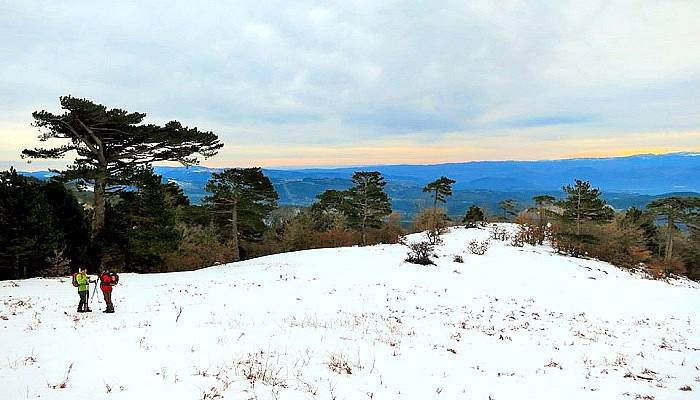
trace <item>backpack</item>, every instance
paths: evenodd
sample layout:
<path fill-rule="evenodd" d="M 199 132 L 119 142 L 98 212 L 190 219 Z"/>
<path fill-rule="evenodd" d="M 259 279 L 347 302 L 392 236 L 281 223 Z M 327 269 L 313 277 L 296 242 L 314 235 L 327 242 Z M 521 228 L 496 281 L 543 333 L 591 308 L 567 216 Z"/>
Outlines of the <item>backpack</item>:
<path fill-rule="evenodd" d="M 79 273 L 75 273 L 73 274 L 72 275 L 72 285 L 75 287 L 79 287 L 79 285 L 77 281 L 77 274 Z"/>
<path fill-rule="evenodd" d="M 113 272 L 109 272 L 111 273 L 104 273 L 100 275 L 100 279 L 102 284 L 104 285 L 108 285 L 113 286 L 117 284 L 119 280 L 119 275 Z"/>

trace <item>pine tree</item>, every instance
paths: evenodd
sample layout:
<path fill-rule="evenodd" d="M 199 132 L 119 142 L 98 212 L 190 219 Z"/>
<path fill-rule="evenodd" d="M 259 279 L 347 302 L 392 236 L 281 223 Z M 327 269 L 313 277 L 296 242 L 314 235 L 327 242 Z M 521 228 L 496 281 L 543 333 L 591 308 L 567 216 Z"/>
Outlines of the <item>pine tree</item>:
<path fill-rule="evenodd" d="M 62 252 L 62 256 L 69 260 L 69 264 L 75 271 L 80 266 L 88 265 L 89 261 L 88 254 L 90 239 L 89 221 L 85 214 L 84 208 L 78 201 L 74 193 L 67 189 L 65 184 L 52 180 L 42 185 L 42 190 L 52 210 L 52 225 L 58 229 L 63 233 L 64 239 L 63 243 L 65 247 Z"/>
<path fill-rule="evenodd" d="M 29 178 L 19 175 L 13 168 L 8 171 L 0 172 L 0 279 L 25 278 L 37 276 L 41 270 L 47 267 L 47 259 L 64 248 L 64 235 L 60 228 L 53 224 L 53 211 L 42 190 L 43 183 L 33 178 Z"/>
<path fill-rule="evenodd" d="M 500 202 L 499 201 L 499 206 L 503 212 L 503 218 L 507 220 L 509 216 L 513 216 L 517 215 L 517 202 L 511 199 L 507 199 Z"/>
<path fill-rule="evenodd" d="M 694 218 L 688 225 L 688 247 L 682 256 L 687 272 L 687 276 L 691 279 L 700 281 L 700 218 Z"/>
<path fill-rule="evenodd" d="M 424 193 L 430 193 L 433 200 L 432 217 L 430 223 L 430 230 L 428 234 L 429 239 L 432 244 L 436 244 L 443 230 L 446 230 L 446 216 L 438 216 L 437 202 L 446 203 L 446 197 L 451 196 L 452 194 L 452 186 L 456 181 L 443 176 L 438 179 L 429 183 L 422 189 Z"/>
<path fill-rule="evenodd" d="M 171 121 L 162 126 L 142 123 L 146 115 L 138 112 L 129 112 L 119 109 L 110 109 L 86 99 L 63 96 L 60 100 L 61 107 L 66 111 L 62 114 L 56 114 L 46 111 L 33 112 L 34 125 L 41 130 L 40 140 L 60 139 L 65 140 L 65 144 L 52 148 L 25 149 L 22 153 L 23 157 L 45 159 L 60 158 L 73 150 L 77 155 L 73 165 L 64 171 L 58 171 L 65 181 L 77 180 L 94 185 L 94 211 L 90 239 L 95 240 L 104 226 L 105 204 L 108 191 L 115 186 L 131 184 L 134 175 L 158 161 L 177 161 L 185 165 L 197 164 L 196 153 L 206 157 L 213 156 L 223 145 L 213 133 L 182 126 L 178 121 Z"/>
<path fill-rule="evenodd" d="M 383 219 L 392 213 L 391 205 L 388 196 L 384 191 L 384 187 L 386 183 L 379 172 L 374 171 L 372 172 L 355 172 L 352 177 L 353 185 L 348 191 L 349 204 L 348 211 L 349 222 L 350 226 L 360 229 L 362 234 L 362 244 L 367 245 L 366 234 L 366 229 L 373 227 L 380 227 Z"/>
<path fill-rule="evenodd" d="M 348 191 L 341 191 L 330 189 L 323 192 L 317 196 L 318 201 L 311 206 L 309 211 L 313 222 L 312 223 L 314 230 L 323 232 L 334 228 L 339 229 L 344 229 L 347 222 L 347 218 L 349 207 L 349 195 Z"/>
<path fill-rule="evenodd" d="M 582 225 L 588 222 L 599 223 L 612 221 L 614 215 L 614 211 L 606 205 L 605 201 L 600 198 L 601 193 L 599 189 L 595 188 L 591 188 L 590 182 L 576 179 L 574 187 L 568 185 L 562 188 L 567 196 L 559 205 L 564 209 L 562 218 L 566 221 L 575 224 L 575 235 L 580 237 Z"/>
<path fill-rule="evenodd" d="M 688 224 L 692 224 L 700 215 L 700 198 L 696 197 L 671 197 L 653 201 L 647 205 L 647 209 L 656 216 L 666 219 L 666 234 L 664 254 L 664 261 L 669 262 L 673 256 L 674 234 L 678 229 L 677 223 Z"/>
<path fill-rule="evenodd" d="M 425 193 L 430 193 L 433 200 L 433 208 L 437 209 L 437 202 L 446 203 L 446 197 L 451 196 L 452 194 L 452 186 L 456 181 L 443 176 L 438 179 L 434 181 L 427 184 L 422 190 Z"/>
<path fill-rule="evenodd" d="M 109 223 L 100 239 L 106 241 L 99 248 L 104 252 L 99 256 L 111 268 L 119 268 L 122 264 L 127 272 L 161 272 L 161 267 L 164 257 L 177 249 L 182 237 L 177 227 L 178 208 L 182 207 L 181 199 L 172 195 L 172 184 L 161 184 L 161 177 L 149 170 L 145 173 L 140 175 L 134 190 L 121 192 L 112 206 L 108 206 L 106 216 Z"/>
<path fill-rule="evenodd" d="M 462 221 L 464 223 L 465 223 L 467 228 L 474 228 L 484 223 L 485 217 L 483 211 L 479 207 L 475 205 L 471 205 Z"/>
<path fill-rule="evenodd" d="M 638 208 L 633 206 L 626 211 L 621 223 L 624 227 L 629 226 L 635 227 L 640 230 L 644 239 L 644 246 L 653 254 L 660 254 L 660 245 L 658 239 L 658 229 L 655 223 L 655 216 Z"/>
<path fill-rule="evenodd" d="M 535 202 L 536 206 L 533 211 L 537 211 L 539 225 L 544 228 L 549 222 L 549 216 L 555 215 L 551 209 L 554 205 L 556 201 L 555 197 L 548 195 L 540 195 L 532 197 L 534 202 Z"/>
<path fill-rule="evenodd" d="M 252 239 L 260 237 L 265 229 L 265 220 L 277 205 L 278 196 L 270 180 L 262 172 L 261 168 L 236 168 L 227 169 L 220 173 L 213 173 L 205 189 L 212 194 L 204 198 L 204 203 L 223 218 L 218 218 L 220 226 L 227 227 L 232 242 L 234 262 L 240 260 L 240 238 Z"/>

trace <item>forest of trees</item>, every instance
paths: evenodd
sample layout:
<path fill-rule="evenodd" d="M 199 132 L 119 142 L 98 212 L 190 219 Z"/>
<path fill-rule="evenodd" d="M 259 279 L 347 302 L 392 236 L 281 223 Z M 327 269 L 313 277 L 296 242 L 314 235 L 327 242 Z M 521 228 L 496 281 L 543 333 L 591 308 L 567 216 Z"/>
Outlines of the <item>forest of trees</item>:
<path fill-rule="evenodd" d="M 162 126 L 143 123 L 145 114 L 107 108 L 89 101 L 68 96 L 60 98 L 63 115 L 40 111 L 33 114 L 42 141 L 64 141 L 56 147 L 24 150 L 24 158 L 59 158 L 70 151 L 78 155 L 72 165 L 47 182 L 20 175 L 13 169 L 0 172 L 0 279 L 65 275 L 83 265 L 94 271 L 105 268 L 128 272 L 163 272 L 188 270 L 282 252 L 325 247 L 395 243 L 407 232 L 401 225 L 401 216 L 392 211 L 383 176 L 377 171 L 357 171 L 352 178 L 352 186 L 344 190 L 327 190 L 317 196 L 317 201 L 309 207 L 278 207 L 275 188 L 260 168 L 232 168 L 213 174 L 206 188 L 209 194 L 200 205 L 193 205 L 175 183 L 167 183 L 151 169 L 157 161 L 174 161 L 193 166 L 199 159 L 214 156 L 223 145 L 214 133 L 186 127 L 174 120 Z M 527 207 L 505 198 L 494 216 L 473 204 L 460 216 L 450 216 L 440 206 L 449 200 L 455 180 L 442 176 L 422 188 L 432 205 L 415 215 L 410 231 L 427 231 L 429 245 L 437 244 L 448 226 L 457 225 L 480 229 L 489 221 L 508 221 L 520 223 L 519 243 L 550 244 L 559 252 L 573 256 L 597 258 L 625 268 L 644 268 L 661 277 L 674 272 L 700 281 L 700 197 L 669 197 L 652 202 L 644 209 L 614 210 L 601 199 L 601 192 L 588 182 L 578 180 L 564 188 L 561 200 L 548 195 L 535 196 Z"/>

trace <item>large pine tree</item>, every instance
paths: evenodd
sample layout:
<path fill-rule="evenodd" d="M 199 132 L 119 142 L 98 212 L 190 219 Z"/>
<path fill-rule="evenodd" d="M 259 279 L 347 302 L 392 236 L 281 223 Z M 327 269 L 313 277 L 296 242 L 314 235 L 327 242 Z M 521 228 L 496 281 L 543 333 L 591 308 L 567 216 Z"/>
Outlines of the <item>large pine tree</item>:
<path fill-rule="evenodd" d="M 384 218 L 391 214 L 392 210 L 388 196 L 384 191 L 384 187 L 386 183 L 380 173 L 376 171 L 368 172 L 361 171 L 354 173 L 352 177 L 353 185 L 348 191 L 349 205 L 348 213 L 350 226 L 361 229 L 362 241 L 363 246 L 367 244 L 367 239 L 366 234 L 367 228 L 380 227 Z"/>
<path fill-rule="evenodd" d="M 78 156 L 69 168 L 59 172 L 64 180 L 79 180 L 94 186 L 94 213 L 92 221 L 91 238 L 95 240 L 104 227 L 106 197 L 110 188 L 121 185 L 130 185 L 134 175 L 157 161 L 177 161 L 185 165 L 197 164 L 197 154 L 206 158 L 214 155 L 223 145 L 214 133 L 186 127 L 176 121 L 171 121 L 162 126 L 142 123 L 147 114 L 119 109 L 110 109 L 86 99 L 75 98 L 69 95 L 59 98 L 63 114 L 57 114 L 42 110 L 33 113 L 34 124 L 42 133 L 39 137 L 42 142 L 55 139 L 63 140 L 64 144 L 51 148 L 24 149 L 23 157 L 44 159 L 61 158 L 68 153 L 74 152 Z"/>
<path fill-rule="evenodd" d="M 317 196 L 318 201 L 313 204 L 310 208 L 310 213 L 314 230 L 323 232 L 334 228 L 338 229 L 342 229 L 346 228 L 346 223 L 349 207 L 349 195 L 348 191 L 341 191 L 332 189 L 328 189 Z"/>
<path fill-rule="evenodd" d="M 576 179 L 574 186 L 566 185 L 563 189 L 567 196 L 559 205 L 564 209 L 562 216 L 565 221 L 574 224 L 576 236 L 580 237 L 582 233 L 582 226 L 586 223 L 590 222 L 597 223 L 608 222 L 612 220 L 614 216 L 614 211 L 600 197 L 601 193 L 598 188 L 592 188 L 590 182 Z"/>
<path fill-rule="evenodd" d="M 19 175 L 14 169 L 0 172 L 0 279 L 25 278 L 39 275 L 52 266 L 49 259 L 60 256 L 76 263 L 80 262 L 85 244 L 80 241 L 87 235 L 83 212 L 73 195 L 59 184 L 42 182 L 36 179 Z"/>
<path fill-rule="evenodd" d="M 161 272 L 162 261 L 167 254 L 176 250 L 181 240 L 181 235 L 177 227 L 177 218 L 178 208 L 187 204 L 187 201 L 171 183 L 165 184 L 161 182 L 161 176 L 155 174 L 149 169 L 140 175 L 133 190 L 120 192 L 107 208 L 107 223 L 104 234 L 99 237 L 105 242 L 98 248 L 103 252 L 100 256 L 110 268 L 116 268 L 131 272 Z"/>
<path fill-rule="evenodd" d="M 673 237 L 678 228 L 677 224 L 695 225 L 694 223 L 700 216 L 700 198 L 696 197 L 678 197 L 677 196 L 656 200 L 647 205 L 647 209 L 656 216 L 666 219 L 666 233 L 664 253 L 664 260 L 668 261 L 672 260 L 674 248 L 674 241 Z"/>
<path fill-rule="evenodd" d="M 265 220 L 276 207 L 278 196 L 269 178 L 265 176 L 260 168 L 235 168 L 227 169 L 220 173 L 213 173 L 205 189 L 212 194 L 204 198 L 204 204 L 210 207 L 218 216 L 217 220 L 220 226 L 227 230 L 232 243 L 234 261 L 240 260 L 240 241 L 241 237 L 250 239 L 259 238 L 265 230 Z"/>

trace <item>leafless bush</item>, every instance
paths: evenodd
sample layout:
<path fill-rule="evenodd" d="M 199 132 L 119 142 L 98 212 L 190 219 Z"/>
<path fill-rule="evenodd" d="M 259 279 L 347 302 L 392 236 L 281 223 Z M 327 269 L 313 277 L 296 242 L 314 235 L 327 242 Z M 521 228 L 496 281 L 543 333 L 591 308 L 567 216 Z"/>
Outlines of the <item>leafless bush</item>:
<path fill-rule="evenodd" d="M 428 242 L 417 242 L 406 244 L 409 248 L 409 252 L 405 261 L 415 264 L 424 265 L 434 265 L 432 258 L 434 255 L 434 249 L 433 245 Z"/>
<path fill-rule="evenodd" d="M 414 231 L 419 232 L 425 231 L 429 242 L 434 245 L 442 242 L 441 236 L 447 232 L 449 220 L 445 209 L 435 208 L 423 209 L 419 214 L 414 217 L 413 226 Z"/>
<path fill-rule="evenodd" d="M 222 395 L 220 390 L 216 387 L 211 387 L 209 390 L 202 393 L 202 400 L 219 399 L 223 398 L 223 395 Z"/>
<path fill-rule="evenodd" d="M 343 353 L 329 354 L 329 359 L 327 363 L 328 367 L 334 372 L 339 374 L 343 374 L 352 375 L 352 369 L 346 357 Z"/>
<path fill-rule="evenodd" d="M 506 241 L 510 240 L 510 235 L 507 229 L 503 228 L 496 224 L 492 224 L 490 232 L 491 232 L 491 238 L 495 240 Z"/>
<path fill-rule="evenodd" d="M 48 267 L 40 272 L 43 277 L 47 277 L 64 276 L 70 274 L 71 271 L 70 266 L 70 259 L 64 256 L 65 246 L 60 250 L 54 250 L 53 255 L 46 258 Z"/>
<path fill-rule="evenodd" d="M 510 245 L 514 247 L 524 247 L 525 241 L 525 237 L 522 231 L 520 230 L 513 235 L 512 236 L 510 241 Z"/>
<path fill-rule="evenodd" d="M 32 351 L 32 355 L 28 356 L 12 361 L 8 361 L 8 367 L 13 370 L 15 370 L 21 366 L 26 366 L 31 365 L 37 362 L 37 358 L 34 355 Z"/>
<path fill-rule="evenodd" d="M 520 224 L 516 233 L 512 235 L 511 244 L 516 247 L 522 247 L 526 244 L 535 245 L 541 245 L 549 238 L 551 238 L 550 228 L 546 226 L 527 224 Z"/>
<path fill-rule="evenodd" d="M 250 353 L 236 362 L 236 369 L 237 373 L 245 378 L 250 383 L 253 389 L 258 382 L 264 385 L 272 387 L 273 392 L 277 389 L 287 387 L 287 383 L 282 377 L 282 368 L 279 364 L 279 355 L 275 353 L 269 353 L 261 350 L 254 353 Z"/>
<path fill-rule="evenodd" d="M 462 256 L 460 255 L 455 255 L 453 259 L 454 262 L 459 263 L 464 263 L 464 260 Z"/>
<path fill-rule="evenodd" d="M 490 240 L 479 241 L 475 240 L 471 240 L 468 245 L 468 250 L 471 254 L 478 255 L 484 255 L 487 251 L 489 248 L 491 244 Z"/>

